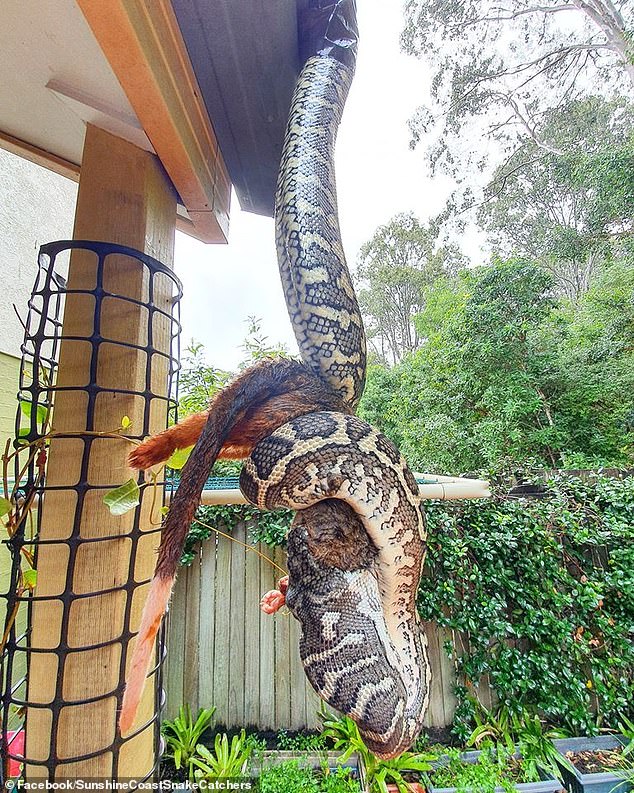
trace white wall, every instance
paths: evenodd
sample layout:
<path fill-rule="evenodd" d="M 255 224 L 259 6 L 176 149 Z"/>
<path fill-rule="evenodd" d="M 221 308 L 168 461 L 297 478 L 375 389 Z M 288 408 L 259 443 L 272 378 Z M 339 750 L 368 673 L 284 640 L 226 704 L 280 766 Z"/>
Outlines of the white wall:
<path fill-rule="evenodd" d="M 15 304 L 21 316 L 26 317 L 26 305 L 34 283 L 37 267 L 37 250 L 42 243 L 71 238 L 77 192 L 77 184 L 40 166 L 0 149 L 0 352 L 19 357 L 23 331 L 12 304 Z"/>

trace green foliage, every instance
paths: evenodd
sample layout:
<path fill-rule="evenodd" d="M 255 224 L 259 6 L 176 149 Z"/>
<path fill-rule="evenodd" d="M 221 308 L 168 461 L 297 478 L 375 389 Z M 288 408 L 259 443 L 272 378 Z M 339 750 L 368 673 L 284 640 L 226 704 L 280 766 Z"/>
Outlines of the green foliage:
<path fill-rule="evenodd" d="M 0 517 L 4 517 L 6 515 L 10 513 L 13 508 L 13 502 L 9 499 L 4 497 L 0 497 Z"/>
<path fill-rule="evenodd" d="M 263 754 L 267 749 L 267 744 L 265 739 L 261 738 L 255 733 L 247 733 L 244 745 L 250 749 L 250 758 L 252 762 L 255 759 L 260 760 Z"/>
<path fill-rule="evenodd" d="M 620 255 L 628 238 L 634 207 L 634 149 L 631 107 L 623 100 L 607 102 L 597 96 L 568 104 L 565 114 L 558 111 L 546 115 L 543 123 L 548 136 L 561 147 L 562 153 L 545 152 L 532 139 L 524 143 L 497 169 L 487 191 L 487 198 L 478 209 L 478 218 L 497 251 L 506 255 L 529 256 L 552 272 L 558 293 L 576 301 L 588 289 L 592 279 L 612 257 Z"/>
<path fill-rule="evenodd" d="M 250 533 L 251 541 L 255 544 L 262 542 L 272 547 L 285 546 L 286 536 L 295 512 L 288 510 L 262 511 L 249 505 L 219 505 L 217 506 L 203 506 L 199 507 L 187 537 L 181 561 L 183 565 L 191 564 L 196 555 L 198 544 L 207 539 L 214 533 L 211 527 L 230 533 L 236 524 L 243 521 L 250 524 Z"/>
<path fill-rule="evenodd" d="M 240 777 L 251 754 L 252 746 L 247 740 L 244 728 L 239 735 L 234 735 L 230 743 L 227 735 L 223 733 L 215 736 L 214 747 L 210 749 L 200 743 L 197 747 L 196 753 L 192 758 L 192 763 L 195 767 L 194 775 L 197 782 L 204 780 L 223 779 Z"/>
<path fill-rule="evenodd" d="M 369 760 L 373 757 L 365 745 L 360 735 L 358 727 L 354 721 L 348 716 L 337 717 L 333 714 L 325 712 L 319 712 L 323 722 L 323 736 L 332 741 L 334 750 L 341 750 L 343 753 L 341 758 L 342 762 L 346 762 L 354 753 L 358 753 L 364 761 Z"/>
<path fill-rule="evenodd" d="M 388 785 L 395 785 L 400 793 L 410 793 L 411 789 L 405 778 L 405 773 L 414 772 L 421 774 L 431 769 L 431 762 L 436 759 L 434 755 L 409 752 L 404 752 L 396 758 L 378 761 L 373 771 L 370 787 L 371 793 L 389 793 Z"/>
<path fill-rule="evenodd" d="M 161 731 L 166 740 L 167 752 L 165 756 L 172 759 L 177 770 L 181 768 L 185 769 L 190 780 L 194 780 L 194 772 L 195 766 L 194 759 L 197 753 L 197 747 L 203 733 L 211 724 L 216 708 L 200 709 L 196 719 L 193 719 L 190 706 L 186 703 L 180 707 L 178 717 L 171 721 L 166 719 L 161 726 Z"/>
<path fill-rule="evenodd" d="M 111 514 L 117 516 L 123 515 L 136 507 L 140 502 L 140 489 L 136 480 L 131 478 L 121 486 L 107 492 L 103 498 L 103 503 L 108 507 Z"/>
<path fill-rule="evenodd" d="M 359 782 L 352 778 L 350 769 L 345 767 L 339 767 L 331 771 L 324 769 L 320 782 L 320 793 L 360 793 L 360 787 Z"/>
<path fill-rule="evenodd" d="M 179 410 L 186 415 L 206 410 L 215 394 L 227 385 L 234 373 L 212 367 L 206 362 L 204 346 L 192 340 L 186 350 L 182 368 L 179 378 Z M 262 334 L 259 319 L 250 315 L 247 320 L 248 330 L 242 345 L 245 354 L 237 369 L 242 371 L 257 361 L 268 357 L 289 356 L 285 345 L 271 345 L 266 336 Z"/>
<path fill-rule="evenodd" d="M 232 460 L 220 459 L 222 460 L 217 460 L 212 468 L 211 476 L 224 477 L 239 477 L 242 468 L 243 462 L 242 460 Z"/>
<path fill-rule="evenodd" d="M 44 432 L 49 419 L 50 408 L 40 404 L 36 404 L 36 421 L 39 426 L 38 429 Z M 26 417 L 30 419 L 32 415 L 32 409 L 33 405 L 31 401 L 25 400 L 20 400 L 19 404 L 21 413 Z"/>
<path fill-rule="evenodd" d="M 621 764 L 619 768 L 614 770 L 615 776 L 627 782 L 634 783 L 634 761 L 628 757 L 621 758 Z M 616 787 L 616 791 L 618 791 L 619 787 Z"/>
<path fill-rule="evenodd" d="M 180 471 L 185 465 L 194 447 L 190 446 L 176 450 L 169 458 L 166 462 L 166 466 L 174 471 Z"/>
<path fill-rule="evenodd" d="M 213 396 L 227 384 L 231 376 L 229 372 L 214 368 L 206 363 L 204 356 L 204 346 L 192 340 L 186 349 L 182 370 L 179 376 L 179 409 L 186 415 L 206 410 Z"/>
<path fill-rule="evenodd" d="M 549 498 L 526 501 L 497 497 L 485 502 L 456 505 L 430 504 L 426 510 L 429 530 L 427 568 L 419 592 L 420 615 L 465 635 L 466 651 L 455 658 L 460 680 L 455 728 L 458 735 L 466 739 L 474 718 L 473 697 L 484 674 L 511 715 L 537 710 L 551 723 L 560 724 L 576 734 L 594 734 L 600 725 L 614 726 L 634 713 L 634 547 L 631 541 L 634 522 L 634 479 L 595 478 L 586 482 L 561 474 L 548 483 Z"/>
<path fill-rule="evenodd" d="M 277 735 L 277 745 L 280 750 L 289 751 L 321 751 L 328 748 L 327 740 L 323 733 L 313 734 L 299 734 L 291 736 L 284 730 L 280 730 Z"/>
<path fill-rule="evenodd" d="M 439 279 L 430 291 L 424 310 L 415 319 L 425 342 L 420 349 L 389 370 L 376 364 L 368 369 L 368 384 L 359 410 L 362 416 L 382 429 L 399 447 L 415 470 L 454 474 L 466 471 L 506 471 L 528 467 L 618 467 L 631 463 L 634 446 L 634 269 L 625 262 L 609 266 L 575 307 L 553 295 L 553 278 L 539 266 L 522 259 L 494 260 L 490 265 Z"/>
<path fill-rule="evenodd" d="M 341 767 L 332 772 L 325 768 L 321 774 L 301 766 L 298 760 L 290 760 L 283 763 L 265 768 L 259 778 L 259 788 L 260 793 L 312 793 L 359 793 L 360 789 L 358 782 L 350 777 L 350 769 Z"/>
<path fill-rule="evenodd" d="M 371 793 L 388 793 L 388 784 L 396 785 L 399 793 L 408 793 L 409 789 L 403 775 L 407 771 L 425 772 L 431 768 L 431 762 L 437 758 L 429 753 L 413 752 L 403 752 L 399 757 L 389 760 L 380 760 L 365 746 L 357 725 L 348 715 L 338 718 L 331 714 L 321 714 L 324 724 L 323 735 L 333 741 L 334 749 L 343 752 L 340 761 L 344 762 L 356 753 L 362 759 L 366 773 L 366 777 Z"/>
<path fill-rule="evenodd" d="M 256 543 L 260 542 L 273 547 L 286 545 L 286 537 L 295 513 L 291 510 L 284 509 L 265 512 L 260 511 L 254 508 L 245 519 L 251 521 L 250 534 L 252 542 Z"/>
<path fill-rule="evenodd" d="M 513 715 L 504 704 L 497 712 L 489 712 L 476 700 L 472 698 L 471 702 L 473 706 L 475 726 L 466 743 L 467 747 L 477 747 L 489 744 L 513 754 L 516 739 L 513 728 Z"/>
<path fill-rule="evenodd" d="M 623 754 L 628 755 L 634 755 L 634 721 L 623 715 L 621 723 L 618 726 L 619 733 L 624 737 L 627 742 L 623 751 Z"/>
<path fill-rule="evenodd" d="M 570 762 L 557 751 L 552 743 L 553 739 L 567 737 L 564 731 L 552 728 L 546 728 L 538 715 L 527 710 L 512 713 L 506 705 L 502 705 L 497 712 L 488 711 L 475 700 L 472 700 L 476 725 L 467 742 L 467 746 L 473 746 L 477 748 L 491 748 L 500 756 L 505 753 L 512 756 L 517 750 L 522 757 L 522 765 L 528 775 L 537 778 L 540 771 L 556 779 L 560 778 L 560 766 L 564 766 L 572 772 L 573 768 Z"/>
<path fill-rule="evenodd" d="M 240 370 L 244 370 L 256 362 L 266 358 L 285 357 L 289 357 L 288 351 L 285 345 L 278 344 L 273 346 L 269 341 L 268 337 L 263 334 L 261 330 L 261 320 L 254 316 L 247 317 L 248 330 L 247 335 L 244 340 L 242 346 L 245 356 L 239 367 Z"/>
<path fill-rule="evenodd" d="M 569 760 L 558 753 L 552 742 L 555 739 L 566 737 L 565 731 L 552 728 L 544 728 L 543 722 L 537 714 L 529 715 L 527 711 L 519 717 L 514 714 L 513 722 L 517 737 L 516 742 L 523 759 L 524 766 L 530 773 L 535 774 L 541 771 L 558 780 L 561 774 L 560 767 L 565 767 L 572 772 L 572 766 Z"/>
<path fill-rule="evenodd" d="M 435 788 L 455 787 L 458 793 L 494 793 L 497 786 L 510 793 L 516 790 L 515 783 L 534 782 L 539 781 L 539 775 L 526 768 L 521 760 L 514 760 L 509 754 L 502 750 L 495 752 L 489 749 L 484 749 L 475 762 L 467 762 L 459 750 L 449 750 L 439 767 L 429 775 Z"/>
<path fill-rule="evenodd" d="M 444 272 L 454 272 L 463 262 L 459 252 L 454 247 L 444 248 L 437 246 L 437 233 L 422 225 L 413 213 L 396 215 L 388 224 L 378 228 L 371 240 L 360 249 L 356 278 L 359 286 L 358 296 L 361 309 L 364 314 L 369 341 L 375 352 L 383 361 L 396 361 L 419 346 L 421 340 L 413 318 L 424 306 L 429 286 Z"/>
<path fill-rule="evenodd" d="M 634 722 L 624 717 L 623 722 L 620 726 L 620 731 L 627 742 L 619 756 L 619 763 L 618 768 L 614 770 L 615 775 L 619 778 L 629 782 L 634 783 Z"/>

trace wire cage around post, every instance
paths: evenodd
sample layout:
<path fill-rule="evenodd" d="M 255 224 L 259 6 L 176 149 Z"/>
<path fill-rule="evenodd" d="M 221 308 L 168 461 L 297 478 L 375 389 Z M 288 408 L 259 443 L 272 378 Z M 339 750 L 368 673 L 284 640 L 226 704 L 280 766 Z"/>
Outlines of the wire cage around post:
<path fill-rule="evenodd" d="M 162 705 L 161 667 L 164 650 L 161 637 L 151 675 L 154 686 L 130 735 L 120 736 L 115 723 L 124 688 L 125 673 L 158 545 L 164 484 L 162 472 L 149 480 L 127 468 L 126 457 L 133 443 L 164 428 L 176 418 L 179 353 L 181 283 L 167 266 L 141 252 L 120 245 L 85 241 L 62 241 L 41 246 L 35 287 L 29 301 L 21 363 L 15 441 L 3 455 L 1 511 L 7 534 L 0 549 L 4 622 L 0 661 L 2 680 L 2 781 L 19 773 L 29 778 L 147 778 L 154 773 L 160 752 L 159 717 Z M 110 492 L 110 507 L 103 499 Z"/>

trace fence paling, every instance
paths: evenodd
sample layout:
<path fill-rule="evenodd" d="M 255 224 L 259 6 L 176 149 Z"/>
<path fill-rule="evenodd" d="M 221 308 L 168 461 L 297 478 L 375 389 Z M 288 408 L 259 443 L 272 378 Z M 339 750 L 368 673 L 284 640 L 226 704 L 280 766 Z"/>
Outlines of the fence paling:
<path fill-rule="evenodd" d="M 171 607 L 168 633 L 167 716 L 173 718 L 184 701 L 195 707 L 216 707 L 216 722 L 230 727 L 252 726 L 260 730 L 299 729 L 319 729 L 317 714 L 320 700 L 307 682 L 299 656 L 299 625 L 286 609 L 273 616 L 261 614 L 258 601 L 264 592 L 276 586 L 280 573 L 266 559 L 286 568 L 285 552 L 262 545 L 256 546 L 265 558 L 261 558 L 241 545 L 221 536 L 212 536 L 202 546 L 192 565 L 180 572 Z M 433 624 L 426 624 L 432 673 L 431 701 L 426 720 L 427 727 L 444 727 L 452 723 L 456 702 L 453 692 L 455 677 L 453 662 L 446 655 L 443 644 L 452 637 L 450 632 Z M 248 544 L 248 532 L 243 522 L 232 530 L 232 536 Z M 479 694 L 489 703 L 488 686 L 481 686 Z"/>

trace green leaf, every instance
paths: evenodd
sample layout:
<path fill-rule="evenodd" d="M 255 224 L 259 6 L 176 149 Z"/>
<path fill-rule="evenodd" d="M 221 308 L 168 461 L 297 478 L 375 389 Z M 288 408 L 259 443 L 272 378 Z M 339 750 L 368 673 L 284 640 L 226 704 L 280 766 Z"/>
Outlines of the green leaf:
<path fill-rule="evenodd" d="M 36 410 L 37 423 L 44 424 L 48 416 L 48 408 L 38 404 Z M 19 402 L 21 412 L 28 418 L 30 418 L 32 413 L 32 403 L 28 401 L 22 400 Z"/>
<path fill-rule="evenodd" d="M 9 514 L 13 506 L 12 502 L 8 499 L 4 497 L 0 497 L 0 517 Z"/>
<path fill-rule="evenodd" d="M 166 462 L 166 465 L 172 469 L 179 470 L 183 468 L 189 457 L 193 448 L 193 445 L 182 449 L 177 449 Z"/>
<path fill-rule="evenodd" d="M 30 590 L 32 590 L 35 588 L 37 581 L 37 571 L 34 569 L 29 569 L 23 572 L 23 578 L 24 586 Z"/>
<path fill-rule="evenodd" d="M 110 491 L 104 496 L 103 501 L 113 515 L 122 515 L 128 512 L 140 503 L 140 489 L 138 483 L 132 478 L 116 489 Z"/>
<path fill-rule="evenodd" d="M 124 415 L 121 420 L 121 425 L 122 429 L 127 429 L 131 426 L 132 422 L 130 418 L 126 415 Z"/>

